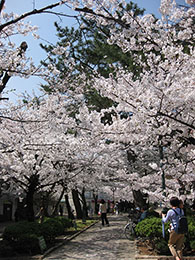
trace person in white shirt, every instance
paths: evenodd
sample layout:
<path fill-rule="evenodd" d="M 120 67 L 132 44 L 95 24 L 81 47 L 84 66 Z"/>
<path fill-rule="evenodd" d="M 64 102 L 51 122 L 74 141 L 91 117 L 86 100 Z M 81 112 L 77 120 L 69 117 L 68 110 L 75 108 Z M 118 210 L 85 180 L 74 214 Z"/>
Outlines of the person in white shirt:
<path fill-rule="evenodd" d="M 109 226 L 109 222 L 107 218 L 107 209 L 106 204 L 104 199 L 102 199 L 100 203 L 99 209 L 100 215 L 101 213 L 102 226 L 104 226 L 104 220 L 106 222 L 107 226 Z"/>

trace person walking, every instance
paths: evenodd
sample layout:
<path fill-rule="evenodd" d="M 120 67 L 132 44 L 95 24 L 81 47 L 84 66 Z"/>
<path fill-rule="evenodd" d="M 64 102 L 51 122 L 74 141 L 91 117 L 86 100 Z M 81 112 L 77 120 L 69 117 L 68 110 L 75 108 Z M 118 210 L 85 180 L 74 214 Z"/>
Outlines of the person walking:
<path fill-rule="evenodd" d="M 171 209 L 169 210 L 168 210 L 167 214 L 162 213 L 162 222 L 165 223 L 169 221 L 171 222 L 170 227 L 169 239 L 168 244 L 171 253 L 175 258 L 177 260 L 182 260 L 182 253 L 184 242 L 184 238 L 185 234 L 178 233 L 177 229 L 178 227 L 178 216 L 183 215 L 184 215 L 184 210 L 179 207 L 180 205 L 180 200 L 176 197 L 172 197 L 170 200 Z"/>
<path fill-rule="evenodd" d="M 107 218 L 107 211 L 106 204 L 104 199 L 102 199 L 100 203 L 99 209 L 100 215 L 101 213 L 102 226 L 104 226 L 104 220 L 106 222 L 107 226 L 109 226 L 109 222 Z"/>

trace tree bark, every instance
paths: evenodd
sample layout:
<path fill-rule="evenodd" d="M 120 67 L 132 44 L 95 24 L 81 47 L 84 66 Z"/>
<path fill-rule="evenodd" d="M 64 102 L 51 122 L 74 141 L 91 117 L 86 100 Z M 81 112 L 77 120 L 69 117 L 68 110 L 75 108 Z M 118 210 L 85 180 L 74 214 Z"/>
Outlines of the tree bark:
<path fill-rule="evenodd" d="M 0 15 L 4 7 L 5 1 L 6 0 L 1 0 L 0 3 Z"/>
<path fill-rule="evenodd" d="M 146 201 L 147 201 L 146 194 L 143 194 L 140 190 L 136 191 L 138 190 L 133 190 L 134 204 L 139 207 L 141 208 L 142 207 L 146 205 L 147 204 Z"/>
<path fill-rule="evenodd" d="M 54 207 L 54 209 L 52 213 L 52 216 L 54 216 L 58 215 L 58 208 L 61 201 L 64 195 L 65 191 L 64 187 L 59 198 Z"/>
<path fill-rule="evenodd" d="M 98 204 L 98 195 L 97 195 L 94 193 L 93 192 L 93 196 L 95 204 L 95 214 L 98 214 L 99 209 Z"/>
<path fill-rule="evenodd" d="M 35 220 L 34 209 L 34 195 L 36 191 L 36 189 L 39 183 L 39 177 L 36 175 L 32 175 L 29 179 L 29 184 L 27 193 L 26 198 L 26 214 L 27 220 L 33 222 Z"/>
<path fill-rule="evenodd" d="M 69 201 L 69 199 L 68 194 L 65 194 L 65 200 L 68 213 L 68 218 L 73 220 L 74 219 L 74 215 L 71 208 Z"/>
<path fill-rule="evenodd" d="M 72 192 L 72 196 L 76 212 L 76 215 L 77 219 L 82 219 L 83 214 L 79 198 L 78 191 L 77 189 L 73 189 Z"/>
<path fill-rule="evenodd" d="M 88 218 L 88 214 L 87 205 L 85 197 L 85 187 L 83 187 L 81 195 L 83 206 L 83 216 L 82 221 L 85 223 L 86 222 L 86 218 Z"/>

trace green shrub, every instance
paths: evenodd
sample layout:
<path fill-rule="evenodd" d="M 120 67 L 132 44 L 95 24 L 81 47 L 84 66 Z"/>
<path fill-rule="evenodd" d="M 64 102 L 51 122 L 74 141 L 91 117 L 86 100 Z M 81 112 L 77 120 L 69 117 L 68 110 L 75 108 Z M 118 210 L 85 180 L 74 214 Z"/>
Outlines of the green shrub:
<path fill-rule="evenodd" d="M 19 237 L 21 238 L 13 244 L 13 249 L 19 253 L 27 253 L 31 254 L 40 253 L 39 241 L 37 235 L 33 234 L 25 234 Z"/>
<path fill-rule="evenodd" d="M 193 218 L 191 217 L 189 218 L 188 219 L 188 228 L 190 240 L 195 240 L 195 220 L 193 216 Z"/>
<path fill-rule="evenodd" d="M 154 246 L 158 253 L 165 255 L 170 255 L 170 252 L 167 241 L 163 239 L 158 240 L 154 241 Z"/>
<path fill-rule="evenodd" d="M 190 245 L 191 249 L 195 250 L 195 240 L 191 240 L 193 241 L 190 241 Z"/>
<path fill-rule="evenodd" d="M 46 242 L 53 242 L 55 238 L 56 237 L 63 234 L 64 232 L 64 227 L 62 223 L 62 222 L 55 218 L 48 218 L 41 224 L 40 229 L 41 227 L 41 233 L 44 238 L 45 238 Z"/>
<path fill-rule="evenodd" d="M 42 235 L 41 234 L 40 228 L 40 224 L 39 224 L 35 222 L 31 222 L 23 221 L 24 222 L 19 222 L 12 225 L 7 226 L 4 231 L 3 234 L 3 240 L 9 244 L 15 252 L 17 252 L 21 253 L 26 252 L 31 254 L 34 253 L 38 253 L 40 252 L 39 245 L 38 236 Z"/>
<path fill-rule="evenodd" d="M 35 222 L 22 221 L 6 227 L 3 233 L 3 239 L 11 243 L 19 240 L 21 236 L 23 236 L 26 234 L 35 234 L 38 236 L 42 235 L 41 234 L 40 229 L 40 224 L 39 224 Z"/>
<path fill-rule="evenodd" d="M 49 243 L 53 243 L 56 237 L 65 233 L 66 229 L 72 227 L 72 221 L 62 216 L 51 218 L 44 218 L 44 222 L 41 224 L 37 222 L 32 222 L 24 221 L 15 223 L 6 227 L 3 234 L 3 240 L 2 247 L 0 250 L 0 254 L 9 256 L 9 252 L 13 253 L 10 255 L 14 255 L 13 251 L 17 253 L 26 253 L 30 254 L 39 253 L 40 251 L 39 241 L 38 237 L 43 236 L 47 244 Z"/>
<path fill-rule="evenodd" d="M 146 238 L 149 238 L 152 247 L 160 253 L 158 254 L 170 254 L 168 247 L 168 241 L 169 235 L 168 231 L 169 225 L 167 222 L 165 225 L 165 239 L 163 239 L 162 234 L 162 222 L 161 218 L 152 217 L 148 217 L 142 221 L 137 224 L 136 228 L 136 232 L 138 236 Z M 189 216 L 191 217 L 188 217 L 188 222 L 189 232 L 187 236 L 185 236 L 185 244 L 186 250 L 189 245 L 190 245 L 191 249 L 195 249 L 195 220 L 193 216 Z"/>
<path fill-rule="evenodd" d="M 138 223 L 136 227 L 136 232 L 138 236 L 145 237 L 152 239 L 160 237 L 162 237 L 162 222 L 161 218 L 154 217 L 150 217 L 148 218 L 147 218 Z M 168 224 L 165 224 L 165 229 L 167 234 L 168 232 L 167 233 L 168 228 Z"/>
<path fill-rule="evenodd" d="M 64 217 L 62 216 L 58 216 L 53 219 L 55 219 L 61 223 L 62 223 L 64 229 L 66 229 L 73 226 L 72 220 Z"/>

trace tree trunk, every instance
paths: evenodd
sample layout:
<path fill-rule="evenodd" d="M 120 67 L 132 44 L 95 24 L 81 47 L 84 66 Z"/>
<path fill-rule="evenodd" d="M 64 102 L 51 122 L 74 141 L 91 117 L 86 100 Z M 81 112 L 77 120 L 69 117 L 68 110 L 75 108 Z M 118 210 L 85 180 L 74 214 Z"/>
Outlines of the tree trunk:
<path fill-rule="evenodd" d="M 68 194 L 65 194 L 65 200 L 68 213 L 68 218 L 73 220 L 74 219 L 74 215 L 71 208 L 69 201 L 69 199 Z"/>
<path fill-rule="evenodd" d="M 39 177 L 36 175 L 32 175 L 29 180 L 29 184 L 27 193 L 26 198 L 26 216 L 28 221 L 33 221 L 35 220 L 34 209 L 34 195 L 36 191 L 36 189 L 39 183 Z"/>
<path fill-rule="evenodd" d="M 83 206 L 83 216 L 82 220 L 85 224 L 86 221 L 86 218 L 88 218 L 88 214 L 87 205 L 85 197 L 85 188 L 83 187 L 81 195 Z"/>
<path fill-rule="evenodd" d="M 99 209 L 98 204 L 98 195 L 96 195 L 93 191 L 93 196 L 95 204 L 95 214 L 98 214 Z"/>
<path fill-rule="evenodd" d="M 42 208 L 43 206 L 44 212 L 44 216 L 49 217 L 50 215 L 48 211 L 49 205 L 50 200 L 51 202 L 51 198 L 52 190 L 54 189 L 51 190 L 47 192 L 42 193 L 41 196 L 41 200 L 40 204 Z"/>
<path fill-rule="evenodd" d="M 65 188 L 64 187 L 59 198 L 54 207 L 52 214 L 52 216 L 54 216 L 58 215 L 58 211 L 59 205 L 63 197 L 65 192 Z"/>
<path fill-rule="evenodd" d="M 34 192 L 33 190 L 29 190 L 26 197 L 26 201 L 25 214 L 28 221 L 33 222 L 35 220 L 34 211 L 33 205 L 34 203 L 33 204 L 34 196 Z"/>
<path fill-rule="evenodd" d="M 76 212 L 76 215 L 77 219 L 82 219 L 82 217 L 83 215 L 81 206 L 79 198 L 78 191 L 77 189 L 73 189 L 72 192 L 72 196 Z"/>
<path fill-rule="evenodd" d="M 45 196 L 45 193 L 43 199 L 42 197 L 41 205 L 43 206 L 44 212 L 44 216 L 49 217 L 48 209 L 50 197 L 50 191 L 48 194 L 47 192 Z"/>
<path fill-rule="evenodd" d="M 133 190 L 134 204 L 139 207 L 141 208 L 142 207 L 146 205 L 147 204 L 146 201 L 147 201 L 146 194 L 143 194 L 140 190 L 136 191 L 138 190 Z"/>

